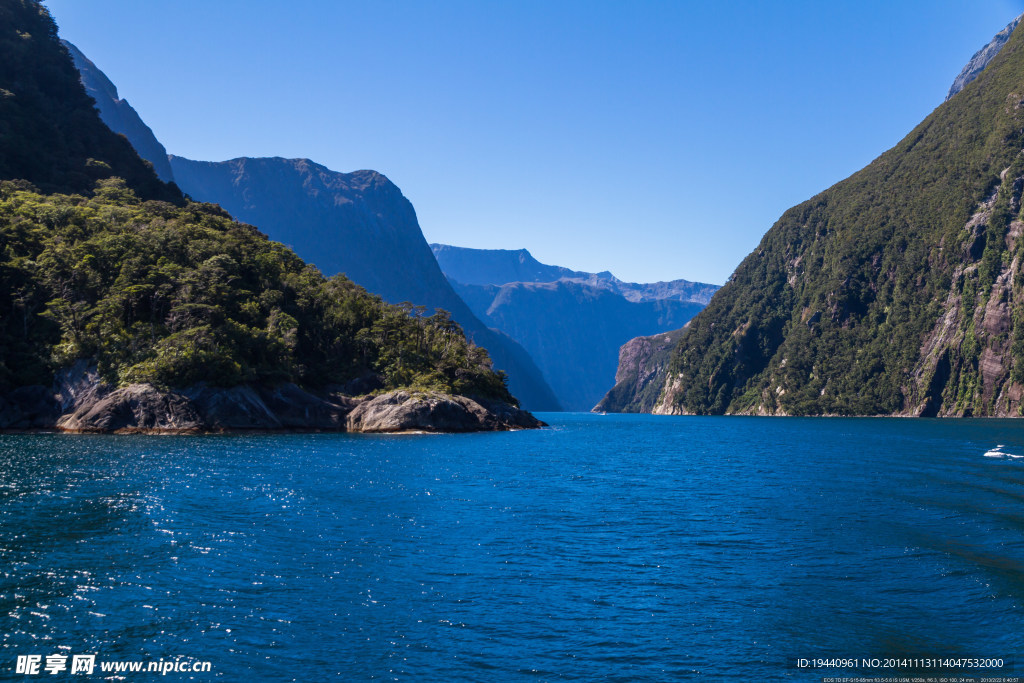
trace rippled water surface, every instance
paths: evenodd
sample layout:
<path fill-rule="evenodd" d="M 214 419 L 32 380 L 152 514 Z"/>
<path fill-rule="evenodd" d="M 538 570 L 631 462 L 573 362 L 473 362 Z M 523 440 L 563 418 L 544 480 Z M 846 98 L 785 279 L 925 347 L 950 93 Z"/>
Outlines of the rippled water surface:
<path fill-rule="evenodd" d="M 687 418 L 545 414 L 549 430 L 495 434 L 394 436 L 326 435 L 142 437 L 0 435 L 0 679 L 13 677 L 17 655 L 90 652 L 108 660 L 186 657 L 212 661 L 212 671 L 195 679 L 286 681 L 353 680 L 821 680 L 822 674 L 796 670 L 788 662 L 797 657 L 973 656 L 1008 657 L 1024 653 L 1024 457 L 1024 422 L 981 420 Z"/>

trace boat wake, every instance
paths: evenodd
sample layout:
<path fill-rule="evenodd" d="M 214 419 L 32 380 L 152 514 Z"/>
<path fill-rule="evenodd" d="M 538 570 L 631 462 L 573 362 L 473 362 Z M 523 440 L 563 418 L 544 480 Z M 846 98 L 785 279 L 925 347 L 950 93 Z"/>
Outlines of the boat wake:
<path fill-rule="evenodd" d="M 1021 455 L 1003 452 L 1002 449 L 1006 447 L 1000 443 L 994 448 L 989 450 L 984 453 L 984 457 L 1020 459 L 1024 458 L 1024 455 Z"/>

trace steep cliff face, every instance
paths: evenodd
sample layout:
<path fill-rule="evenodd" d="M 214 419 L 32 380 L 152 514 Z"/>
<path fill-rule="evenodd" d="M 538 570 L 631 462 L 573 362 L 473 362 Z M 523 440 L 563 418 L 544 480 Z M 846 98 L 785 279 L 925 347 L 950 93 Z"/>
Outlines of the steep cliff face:
<path fill-rule="evenodd" d="M 640 301 L 630 301 L 612 290 L 573 280 L 565 279 L 550 283 L 518 282 L 496 285 L 465 285 L 453 281 L 456 291 L 486 323 L 506 333 L 522 344 L 536 361 L 564 407 L 569 410 L 588 411 L 605 395 L 616 370 L 616 359 L 620 345 L 637 335 L 680 328 L 702 308 L 702 303 L 672 299 Z"/>
<path fill-rule="evenodd" d="M 185 192 L 197 200 L 219 204 L 238 219 L 257 226 L 271 238 L 283 242 L 326 274 L 344 273 L 355 282 L 392 303 L 407 301 L 433 309 L 447 309 L 476 343 L 488 349 L 496 367 L 508 373 L 511 390 L 527 408 L 535 410 L 557 410 L 561 407 L 537 366 L 522 347 L 507 336 L 487 328 L 460 299 L 442 273 L 421 232 L 413 206 L 387 177 L 369 170 L 341 174 L 306 159 L 241 158 L 223 162 L 201 162 L 174 156 L 169 158 L 176 180 Z"/>
<path fill-rule="evenodd" d="M 114 84 L 75 46 L 66 40 L 61 40 L 62 44 L 67 48 L 80 75 L 82 83 L 88 95 L 94 99 L 101 119 L 111 130 L 126 137 L 140 157 L 150 162 L 159 178 L 166 182 L 172 182 L 174 178 L 165 148 L 157 139 L 151 130 L 142 120 L 126 99 L 121 99 Z"/>
<path fill-rule="evenodd" d="M 620 348 L 615 384 L 594 408 L 595 412 L 625 412 L 630 413 L 653 412 L 660 398 L 672 352 L 678 341 L 685 332 L 685 328 L 651 336 L 634 338 Z"/>
<path fill-rule="evenodd" d="M 784 214 L 680 339 L 656 412 L 689 413 L 964 415 L 1018 415 L 1024 374 L 1024 303 L 1020 277 L 1024 247 L 1020 196 L 1024 176 L 1024 36 L 1016 30 L 984 70 L 897 145 L 866 168 Z"/>

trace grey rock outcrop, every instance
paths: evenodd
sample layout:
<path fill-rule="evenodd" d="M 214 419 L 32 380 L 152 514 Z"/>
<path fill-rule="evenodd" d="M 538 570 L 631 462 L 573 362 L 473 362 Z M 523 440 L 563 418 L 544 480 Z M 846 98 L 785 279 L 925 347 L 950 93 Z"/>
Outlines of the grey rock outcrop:
<path fill-rule="evenodd" d="M 95 400 L 81 402 L 72 413 L 61 416 L 56 422 L 56 427 L 62 431 L 83 433 L 92 432 L 102 433 L 107 432 L 129 433 L 134 432 L 199 432 L 204 426 L 203 420 L 189 399 L 179 393 L 161 391 L 148 384 L 135 384 L 106 393 Z"/>
<path fill-rule="evenodd" d="M 973 56 L 953 82 L 947 95 L 946 100 L 950 99 L 976 78 L 986 68 L 989 63 L 1000 51 L 1009 39 L 1011 34 L 1024 17 L 1024 13 L 1016 18 L 1001 31 L 995 35 L 989 43 L 977 52 Z"/>
<path fill-rule="evenodd" d="M 508 430 L 539 427 L 544 425 L 527 412 L 502 404 L 496 409 L 465 397 L 433 393 L 412 393 L 405 391 L 397 391 L 378 396 L 361 403 L 348 415 L 347 422 L 348 431 L 367 433 L 388 433 L 413 431 L 452 432 Z"/>
<path fill-rule="evenodd" d="M 619 353 L 619 362 L 615 377 L 615 385 L 594 408 L 594 412 L 652 412 L 658 401 L 661 390 L 665 382 L 666 374 L 672 351 L 686 330 L 680 329 L 657 335 L 634 338 L 622 346 Z"/>
<path fill-rule="evenodd" d="M 504 403 L 492 403 L 438 393 L 391 392 L 380 396 L 353 397 L 329 391 L 319 396 L 290 383 L 272 387 L 244 385 L 228 388 L 197 385 L 179 390 L 161 389 L 149 384 L 135 384 L 118 388 L 102 383 L 93 364 L 81 361 L 59 373 L 52 387 L 34 386 L 20 388 L 0 397 L 0 430 L 54 429 L 74 433 L 186 433 L 263 430 L 392 432 L 401 431 L 488 431 L 540 427 L 541 423 L 529 413 Z"/>

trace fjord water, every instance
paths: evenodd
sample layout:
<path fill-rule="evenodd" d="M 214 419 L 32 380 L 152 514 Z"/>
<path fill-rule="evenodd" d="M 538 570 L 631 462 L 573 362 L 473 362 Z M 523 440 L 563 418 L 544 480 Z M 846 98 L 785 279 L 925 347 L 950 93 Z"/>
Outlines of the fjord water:
<path fill-rule="evenodd" d="M 0 435 L 0 617 L 4 626 L 0 679 L 11 678 L 19 654 L 96 653 L 98 660 L 193 658 L 212 662 L 211 674 L 169 674 L 169 678 L 284 681 L 339 680 L 821 680 L 822 673 L 796 670 L 789 662 L 796 657 L 976 656 L 1009 658 L 1021 652 L 1024 591 L 1024 459 L 983 455 L 1000 443 L 1005 454 L 1024 454 L 1024 422 L 998 420 L 783 419 L 543 414 L 553 426 L 545 430 L 486 434 L 380 436 L 313 434 L 180 437 Z"/>

